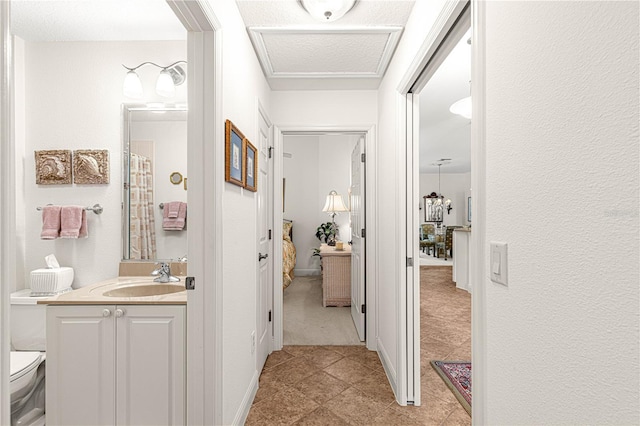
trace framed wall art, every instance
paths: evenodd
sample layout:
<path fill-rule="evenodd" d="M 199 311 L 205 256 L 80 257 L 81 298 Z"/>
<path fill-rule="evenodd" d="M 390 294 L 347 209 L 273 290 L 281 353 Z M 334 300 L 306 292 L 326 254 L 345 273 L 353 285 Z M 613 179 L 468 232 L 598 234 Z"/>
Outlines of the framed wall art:
<path fill-rule="evenodd" d="M 75 150 L 73 154 L 73 178 L 74 184 L 109 184 L 109 150 Z"/>
<path fill-rule="evenodd" d="M 35 162 L 36 184 L 41 185 L 51 185 L 72 184 L 72 158 L 70 150 L 41 150 L 35 152 Z"/>
<path fill-rule="evenodd" d="M 245 139 L 245 174 L 245 188 L 253 192 L 257 192 L 257 150 L 255 146 L 249 141 Z"/>
<path fill-rule="evenodd" d="M 244 141 L 246 140 L 244 136 L 239 130 L 230 120 L 226 120 L 225 127 L 225 181 L 244 187 L 245 185 L 245 180 Z"/>

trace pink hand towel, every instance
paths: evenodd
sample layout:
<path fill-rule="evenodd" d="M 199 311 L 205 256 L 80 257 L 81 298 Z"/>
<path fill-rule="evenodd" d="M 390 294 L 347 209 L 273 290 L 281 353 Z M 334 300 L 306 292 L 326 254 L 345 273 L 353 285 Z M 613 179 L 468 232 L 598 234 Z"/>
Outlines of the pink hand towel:
<path fill-rule="evenodd" d="M 84 233 L 87 234 L 86 229 L 86 213 L 84 207 L 80 206 L 63 206 L 60 213 L 61 219 L 61 225 L 60 238 L 78 238 L 80 235 L 80 231 L 84 223 Z"/>
<path fill-rule="evenodd" d="M 41 239 L 55 239 L 59 237 L 61 221 L 61 206 L 44 206 L 42 210 L 43 227 L 41 234 Z"/>
<path fill-rule="evenodd" d="M 181 202 L 169 202 L 165 207 L 168 211 L 168 218 L 178 218 Z"/>
<path fill-rule="evenodd" d="M 186 222 L 186 216 L 187 204 L 183 202 L 172 202 L 168 203 L 165 203 L 165 207 L 163 213 L 163 229 L 167 231 L 177 231 L 184 230 Z M 177 204 L 179 208 L 178 209 L 178 216 L 175 218 L 171 218 L 168 206 L 168 204 Z"/>

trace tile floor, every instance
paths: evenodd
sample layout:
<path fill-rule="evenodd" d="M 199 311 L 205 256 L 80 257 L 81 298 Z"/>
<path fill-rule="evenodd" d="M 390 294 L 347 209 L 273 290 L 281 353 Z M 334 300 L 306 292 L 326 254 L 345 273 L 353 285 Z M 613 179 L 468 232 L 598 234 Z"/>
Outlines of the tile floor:
<path fill-rule="evenodd" d="M 429 364 L 431 359 L 471 360 L 471 298 L 467 292 L 456 289 L 451 279 L 451 266 L 422 266 L 421 271 L 421 375 L 422 405 L 418 407 L 402 407 L 397 404 L 377 355 L 362 346 L 285 346 L 282 351 L 273 352 L 268 358 L 260 378 L 260 386 L 245 425 L 470 425 L 472 420 Z"/>

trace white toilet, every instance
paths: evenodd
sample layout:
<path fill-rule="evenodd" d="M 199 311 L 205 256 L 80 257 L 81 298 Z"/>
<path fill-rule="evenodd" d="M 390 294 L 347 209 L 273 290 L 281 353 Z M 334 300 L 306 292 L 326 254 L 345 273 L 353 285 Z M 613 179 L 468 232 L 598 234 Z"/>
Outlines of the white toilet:
<path fill-rule="evenodd" d="M 10 360 L 11 426 L 19 425 L 38 426 L 45 425 L 45 367 L 44 363 L 46 356 L 46 305 L 37 305 L 37 301 L 44 297 L 30 297 L 30 289 L 26 289 L 11 294 L 11 310 L 10 314 L 12 350 Z"/>

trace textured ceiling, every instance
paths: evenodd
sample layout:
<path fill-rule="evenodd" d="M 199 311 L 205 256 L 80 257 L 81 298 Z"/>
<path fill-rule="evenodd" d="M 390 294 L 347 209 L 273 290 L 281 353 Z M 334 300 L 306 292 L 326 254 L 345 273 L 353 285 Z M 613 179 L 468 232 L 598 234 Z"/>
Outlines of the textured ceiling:
<path fill-rule="evenodd" d="M 343 89 L 377 89 L 394 52 L 415 1 L 396 0 L 392 1 L 360 0 L 348 14 L 334 22 L 318 22 L 307 13 L 296 0 L 261 1 L 249 0 L 237 0 L 237 4 L 267 79 L 273 90 L 290 90 L 311 89 L 320 90 Z"/>
<path fill-rule="evenodd" d="M 186 40 L 186 31 L 165 0 L 72 0 L 63 1 L 55 0 L 38 1 L 34 0 L 12 0 L 11 11 L 12 33 L 26 40 L 35 42 L 50 41 L 105 41 L 128 40 Z"/>

